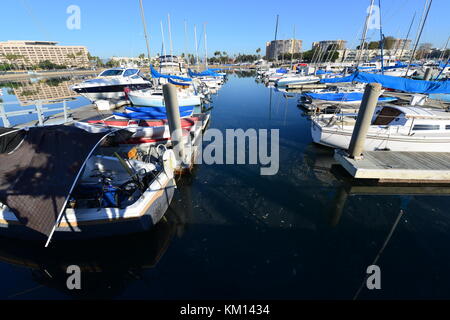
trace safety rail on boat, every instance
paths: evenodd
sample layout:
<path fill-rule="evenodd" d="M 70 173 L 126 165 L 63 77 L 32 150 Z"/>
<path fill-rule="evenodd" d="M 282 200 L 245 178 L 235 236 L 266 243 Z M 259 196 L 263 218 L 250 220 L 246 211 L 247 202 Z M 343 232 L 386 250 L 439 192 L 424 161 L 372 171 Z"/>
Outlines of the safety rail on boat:
<path fill-rule="evenodd" d="M 63 111 L 63 117 L 58 116 L 59 122 L 58 120 L 58 124 L 63 124 L 71 121 L 72 120 L 69 116 L 70 107 L 66 104 L 68 100 L 65 99 L 61 100 L 36 100 L 34 108 L 25 109 L 21 110 L 11 111 L 5 112 L 5 105 L 17 105 L 17 102 L 0 102 L 0 118 L 3 123 L 3 127 L 9 128 L 11 125 L 9 118 L 13 117 L 33 114 L 37 115 L 38 126 L 43 126 L 44 122 L 52 118 L 52 115 L 48 115 L 48 113 L 60 112 Z M 46 104 L 53 104 L 59 102 L 64 105 L 61 107 L 53 108 L 45 107 Z"/>

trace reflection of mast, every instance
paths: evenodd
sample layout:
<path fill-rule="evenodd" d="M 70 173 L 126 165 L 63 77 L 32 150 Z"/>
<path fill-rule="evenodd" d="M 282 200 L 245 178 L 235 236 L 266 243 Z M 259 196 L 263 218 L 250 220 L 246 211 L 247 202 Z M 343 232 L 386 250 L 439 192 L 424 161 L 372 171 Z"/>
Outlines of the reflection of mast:
<path fill-rule="evenodd" d="M 404 213 L 403 209 L 401 209 L 384 243 L 371 265 L 376 265 L 383 252 L 391 238 L 394 232 L 400 221 L 400 220 Z M 353 300 L 357 299 L 359 295 L 367 281 L 368 277 L 368 274 L 363 281 L 360 287 L 354 297 Z"/>

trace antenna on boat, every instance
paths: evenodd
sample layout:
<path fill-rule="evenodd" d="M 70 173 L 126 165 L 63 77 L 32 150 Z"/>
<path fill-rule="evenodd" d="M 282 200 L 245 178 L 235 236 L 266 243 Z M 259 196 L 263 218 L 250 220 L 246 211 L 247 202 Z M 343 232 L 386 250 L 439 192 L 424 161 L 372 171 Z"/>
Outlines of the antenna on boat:
<path fill-rule="evenodd" d="M 187 56 L 188 55 L 187 50 L 187 44 L 188 46 L 187 38 L 188 34 L 187 36 L 187 22 L 188 21 L 184 20 L 184 55 L 188 65 L 189 65 L 189 62 Z"/>
<path fill-rule="evenodd" d="M 146 41 L 147 51 L 149 62 L 151 58 L 151 57 L 149 41 L 147 33 L 147 26 L 146 24 L 144 11 L 143 4 L 143 0 L 139 0 L 140 5 L 140 9 L 141 17 L 144 29 L 144 36 Z"/>

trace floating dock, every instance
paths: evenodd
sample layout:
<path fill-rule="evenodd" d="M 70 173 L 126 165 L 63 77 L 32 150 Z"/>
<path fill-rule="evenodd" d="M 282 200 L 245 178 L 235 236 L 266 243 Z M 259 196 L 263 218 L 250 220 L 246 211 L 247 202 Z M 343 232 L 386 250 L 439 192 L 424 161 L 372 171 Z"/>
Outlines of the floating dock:
<path fill-rule="evenodd" d="M 357 179 L 368 179 L 377 180 L 381 183 L 437 183 L 450 184 L 450 152 L 404 152 L 382 151 L 364 151 L 362 159 L 357 160 L 350 158 L 346 152 L 342 150 L 335 150 L 335 157 L 336 161 L 345 168 L 348 173 Z"/>

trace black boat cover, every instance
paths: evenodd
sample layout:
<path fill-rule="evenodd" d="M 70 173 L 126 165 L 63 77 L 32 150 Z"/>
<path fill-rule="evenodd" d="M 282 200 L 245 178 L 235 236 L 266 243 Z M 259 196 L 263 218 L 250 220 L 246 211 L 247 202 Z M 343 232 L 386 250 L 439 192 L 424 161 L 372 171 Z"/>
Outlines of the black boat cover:
<path fill-rule="evenodd" d="M 97 143 L 104 137 L 105 133 L 92 134 L 73 126 L 46 126 L 44 127 L 35 127 L 4 135 L 0 134 L 0 202 L 5 204 L 11 209 L 22 224 L 46 236 L 50 235 L 78 174 L 84 162 Z M 22 136 L 21 143 L 17 142 L 19 132 Z M 7 148 L 8 144 L 14 147 Z"/>

